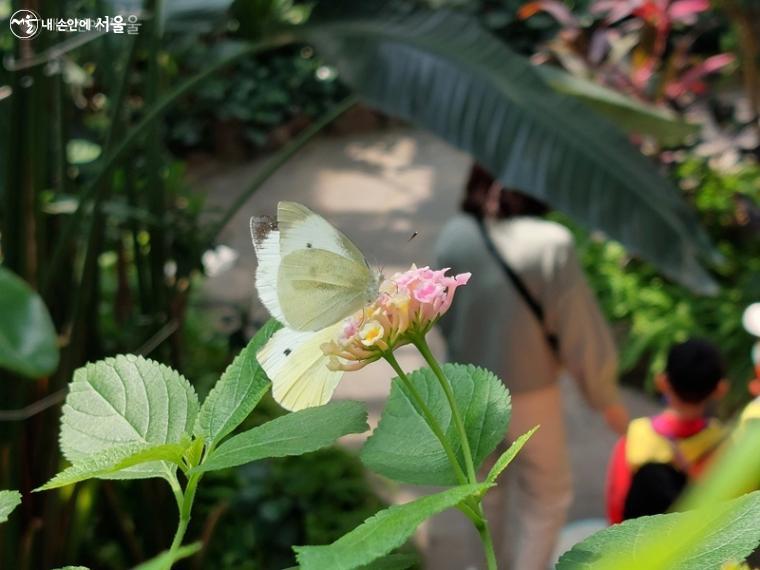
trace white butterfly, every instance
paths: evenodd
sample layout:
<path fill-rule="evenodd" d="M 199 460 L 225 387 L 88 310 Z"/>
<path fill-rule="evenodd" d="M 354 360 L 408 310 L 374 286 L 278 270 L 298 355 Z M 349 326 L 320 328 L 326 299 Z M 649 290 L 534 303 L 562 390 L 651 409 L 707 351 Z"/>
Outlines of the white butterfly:
<path fill-rule="evenodd" d="M 371 268 L 357 247 L 342 233 L 321 217 L 302 205 L 292 202 L 279 202 L 276 224 L 261 218 L 251 218 L 251 233 L 257 257 L 256 286 L 260 299 L 271 315 L 284 325 L 257 354 L 258 360 L 272 382 L 274 399 L 287 409 L 296 410 L 324 404 L 329 400 L 344 372 L 327 369 L 328 357 L 322 354 L 321 345 L 335 339 L 340 333 L 342 320 L 377 298 L 380 274 Z"/>

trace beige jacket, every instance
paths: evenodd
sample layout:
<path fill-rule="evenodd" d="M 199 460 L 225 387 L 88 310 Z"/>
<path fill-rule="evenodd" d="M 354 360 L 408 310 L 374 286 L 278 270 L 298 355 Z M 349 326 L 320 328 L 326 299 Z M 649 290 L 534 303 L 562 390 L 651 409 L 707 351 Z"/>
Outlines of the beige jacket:
<path fill-rule="evenodd" d="M 617 354 L 610 331 L 587 284 L 577 258 L 571 234 L 563 225 L 537 218 L 523 217 L 487 223 L 488 230 L 496 246 L 544 309 L 547 328 L 559 337 L 561 363 L 557 361 L 546 341 L 538 321 L 485 245 L 474 218 L 462 213 L 448 222 L 440 234 L 436 247 L 437 267 L 451 267 L 454 273 L 471 272 L 473 276 L 467 286 L 459 288 L 450 311 L 441 321 L 440 327 L 446 339 L 451 361 L 474 364 L 487 368 L 500 376 L 511 391 L 517 393 L 545 387 L 557 381 L 564 367 L 577 381 L 589 403 L 598 410 L 618 401 L 617 376 Z"/>

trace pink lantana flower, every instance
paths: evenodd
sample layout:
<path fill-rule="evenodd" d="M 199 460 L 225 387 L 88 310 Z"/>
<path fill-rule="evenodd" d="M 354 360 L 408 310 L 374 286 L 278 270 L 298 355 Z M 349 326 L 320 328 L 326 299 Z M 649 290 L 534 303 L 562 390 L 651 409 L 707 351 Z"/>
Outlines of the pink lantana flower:
<path fill-rule="evenodd" d="M 381 358 L 384 354 L 412 341 L 412 336 L 423 337 L 435 323 L 450 308 L 456 288 L 469 282 L 471 274 L 465 273 L 454 276 L 446 276 L 448 269 L 432 270 L 428 267 L 418 268 L 413 264 L 408 271 L 395 274 L 381 284 L 379 296 L 374 302 L 345 320 L 340 337 L 322 345 L 323 352 L 331 357 L 329 367 L 335 370 L 357 370 Z"/>

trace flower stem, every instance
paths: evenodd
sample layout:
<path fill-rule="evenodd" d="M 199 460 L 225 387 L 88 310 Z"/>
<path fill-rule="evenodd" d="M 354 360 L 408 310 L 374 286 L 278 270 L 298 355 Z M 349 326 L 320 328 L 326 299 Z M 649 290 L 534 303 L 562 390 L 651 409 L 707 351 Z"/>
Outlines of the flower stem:
<path fill-rule="evenodd" d="M 482 509 L 482 505 L 479 505 L 479 512 L 482 518 L 482 524 L 476 525 L 481 541 L 483 545 L 486 557 L 487 567 L 490 570 L 497 570 L 497 564 L 493 542 L 490 530 Z"/>
<path fill-rule="evenodd" d="M 420 394 L 407 375 L 400 366 L 390 350 L 382 355 L 388 363 L 389 363 L 405 386 L 409 394 L 420 411 L 428 425 L 441 444 L 446 454 L 460 484 L 467 484 L 468 480 L 457 458 L 455 453 L 438 422 L 424 401 Z"/>
<path fill-rule="evenodd" d="M 438 380 L 448 401 L 455 424 L 460 437 L 463 454 L 467 469 L 468 481 L 473 484 L 477 483 L 477 476 L 474 465 L 474 461 L 465 426 L 451 386 L 439 364 L 433 355 L 423 335 L 410 336 L 413 343 L 430 367 Z M 497 566 L 493 542 L 487 520 L 481 504 L 478 500 L 475 511 L 479 520 L 472 519 L 478 531 L 486 556 L 488 570 L 496 570 Z"/>
<path fill-rule="evenodd" d="M 184 492 L 180 495 L 182 499 L 180 504 L 178 497 L 179 513 L 179 524 L 169 551 L 175 553 L 182 544 L 188 525 L 190 521 L 192 508 L 198 484 L 202 476 L 202 472 L 190 476 Z"/>
<path fill-rule="evenodd" d="M 449 404 L 456 427 L 460 437 L 463 454 L 467 470 L 468 479 L 472 483 L 477 483 L 477 478 L 467 432 L 452 389 L 441 368 L 437 361 L 434 357 L 424 337 L 415 335 L 411 338 L 413 343 L 430 367 L 438 380 L 444 392 Z"/>

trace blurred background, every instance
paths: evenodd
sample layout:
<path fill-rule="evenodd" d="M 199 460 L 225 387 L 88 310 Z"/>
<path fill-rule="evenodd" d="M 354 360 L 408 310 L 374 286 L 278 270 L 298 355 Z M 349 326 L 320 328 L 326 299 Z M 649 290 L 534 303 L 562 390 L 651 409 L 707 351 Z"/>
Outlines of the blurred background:
<path fill-rule="evenodd" d="M 175 506 L 161 481 L 90 481 L 52 493 L 27 495 L 62 466 L 57 439 L 60 405 L 75 368 L 113 353 L 140 353 L 175 367 L 193 383 L 201 397 L 268 315 L 255 299 L 248 217 L 274 213 L 278 199 L 297 200 L 317 210 L 348 234 L 384 273 L 430 262 L 438 229 L 456 211 L 473 157 L 558 208 L 553 216 L 574 231 L 587 275 L 617 335 L 627 402 L 635 414 L 652 409 L 651 373 L 662 368 L 668 346 L 691 335 L 711 338 L 723 351 L 733 389 L 721 412 L 728 415 L 745 401 L 752 340 L 741 329 L 741 311 L 760 295 L 760 6 L 754 0 L 430 0 L 426 1 L 158 0 L 119 3 L 107 0 L 0 0 L 0 338 L 0 489 L 19 489 L 26 495 L 20 509 L 0 530 L 0 569 L 45 569 L 74 562 L 100 569 L 127 569 L 169 545 L 176 520 Z M 368 477 L 353 451 L 361 441 L 354 437 L 335 449 L 252 465 L 214 475 L 202 491 L 189 534 L 205 544 L 186 568 L 279 569 L 294 564 L 290 545 L 329 543 L 389 502 L 406 500 L 420 491 Z M 614 439 L 568 385 L 568 418 L 577 497 L 570 518 L 602 516 L 604 465 Z M 466 568 L 469 530 L 455 512 L 433 520 L 416 543 L 431 568 Z M 375 423 L 389 389 L 390 368 L 379 363 L 346 378 L 338 396 L 367 401 Z M 258 408 L 244 428 L 283 412 L 270 400 Z M 120 14 L 133 28 L 99 27 L 94 22 Z M 36 30 L 19 20 L 30 10 L 39 18 Z M 688 228 L 696 218 L 713 245 Z M 680 239 L 667 242 L 663 228 L 671 224 Z M 542 177 L 550 156 L 556 168 Z M 416 367 L 409 352 L 401 364 Z M 649 173 L 638 181 L 631 170 Z"/>

